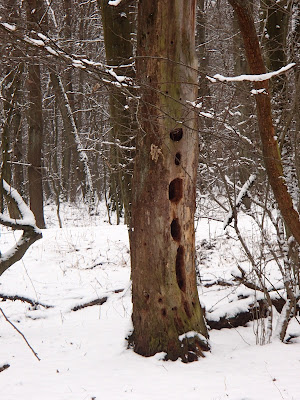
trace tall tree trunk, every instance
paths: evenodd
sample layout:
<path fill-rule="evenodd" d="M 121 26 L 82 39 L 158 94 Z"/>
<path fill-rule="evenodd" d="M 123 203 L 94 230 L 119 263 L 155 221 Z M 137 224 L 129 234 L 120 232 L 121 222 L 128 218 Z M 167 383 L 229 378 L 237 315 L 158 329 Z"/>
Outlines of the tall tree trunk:
<path fill-rule="evenodd" d="M 110 105 L 110 114 L 112 130 L 111 132 L 110 165 L 111 169 L 110 176 L 110 196 L 112 205 L 116 210 L 124 208 L 125 223 L 130 224 L 131 186 L 133 168 L 133 153 L 132 149 L 134 145 L 135 125 L 133 121 L 135 120 L 135 108 L 131 99 L 117 87 L 111 85 L 109 89 Z M 132 36 L 133 32 L 133 14 L 135 1 L 131 0 L 125 2 L 121 2 L 117 7 L 109 5 L 107 0 L 97 0 L 101 7 L 104 38 L 107 63 L 114 68 L 114 71 L 117 75 L 134 77 Z"/>
<path fill-rule="evenodd" d="M 19 218 L 19 213 L 15 203 L 11 199 L 2 189 L 2 181 L 5 180 L 10 185 L 12 181 L 12 167 L 11 163 L 12 145 L 17 136 L 20 125 L 20 113 L 17 109 L 17 104 L 19 100 L 19 92 L 21 84 L 21 78 L 23 71 L 23 63 L 20 63 L 15 70 L 11 70 L 2 81 L 1 89 L 1 93 L 4 99 L 3 105 L 4 117 L 2 125 L 2 133 L 1 137 L 2 141 L 1 145 L 2 153 L 1 180 L 1 213 L 3 209 L 2 199 L 4 194 L 11 218 Z"/>
<path fill-rule="evenodd" d="M 41 85 L 41 75 L 39 62 L 33 56 L 28 65 L 28 77 L 27 82 L 29 103 L 28 116 L 28 162 L 30 165 L 28 169 L 30 207 L 35 216 L 37 225 L 40 228 L 45 228 L 43 201 L 42 165 L 43 126 L 42 94 Z M 32 31 L 43 15 L 41 7 L 37 4 L 37 0 L 27 0 L 27 19 L 28 29 Z"/>
<path fill-rule="evenodd" d="M 259 93 L 255 95 L 256 100 L 258 123 L 262 146 L 263 157 L 269 181 L 279 208 L 287 227 L 298 243 L 300 244 L 300 220 L 298 212 L 294 208 L 292 199 L 289 193 L 283 174 L 283 170 L 279 148 L 273 124 L 268 81 L 254 82 L 255 90 L 264 89 L 265 93 Z M 246 55 L 251 74 L 264 74 L 266 70 L 261 51 L 250 6 L 250 1 L 238 0 L 228 0 L 236 12 L 243 38 Z"/>
<path fill-rule="evenodd" d="M 66 135 L 62 139 L 64 144 L 63 149 L 63 161 L 62 159 L 63 167 L 62 173 L 63 181 L 63 186 L 66 192 L 66 199 L 72 202 L 76 201 L 78 179 L 82 179 L 76 173 L 76 155 L 73 154 L 76 152 L 72 138 Z M 73 12 L 73 5 L 72 0 L 63 0 L 62 4 L 64 13 L 64 24 L 63 29 L 64 39 L 67 44 L 64 48 L 68 54 L 72 54 L 72 29 L 74 25 L 72 20 Z M 71 111 L 74 112 L 74 103 L 73 80 L 73 69 L 68 66 L 63 75 L 63 80 Z M 74 115 L 73 116 L 74 121 L 78 129 L 77 122 Z"/>
<path fill-rule="evenodd" d="M 13 174 L 11 160 L 12 162 L 13 144 L 17 138 L 20 126 L 20 108 L 19 106 L 21 98 L 20 93 L 21 93 L 20 89 L 22 84 L 22 77 L 25 63 L 21 62 L 13 67 L 9 61 L 5 69 L 4 67 L 5 76 L 1 81 L 0 89 L 1 93 L 1 100 L 3 100 L 3 117 L 1 127 L 1 150 L 2 156 L 0 194 L 1 202 L 1 213 L 3 210 L 3 200 L 5 198 L 11 218 L 19 218 L 19 211 L 15 204 L 2 188 L 2 183 L 4 179 L 10 186 L 12 184 Z M 21 11 L 19 6 L 15 0 L 7 0 L 2 15 L 5 19 L 12 21 L 19 21 Z M 4 51 L 9 58 L 17 59 L 21 56 L 19 49 L 12 48 L 8 45 L 6 45 Z M 4 44 L 6 42 L 2 36 L 1 38 Z"/>
<path fill-rule="evenodd" d="M 141 95 L 138 118 L 140 130 L 138 134 L 133 193 L 131 245 L 133 313 L 132 317 L 134 330 L 130 339 L 135 351 L 143 356 L 150 356 L 158 352 L 165 352 L 167 359 L 175 360 L 180 357 L 184 362 L 195 361 L 208 346 L 205 339 L 208 336 L 197 292 L 195 273 L 195 240 L 194 225 L 196 172 L 198 159 L 198 143 L 197 116 L 187 102 L 197 99 L 197 65 L 195 55 L 195 20 L 196 0 L 165 0 L 157 2 L 150 0 L 139 1 L 138 22 L 137 67 L 138 81 L 141 87 Z"/>

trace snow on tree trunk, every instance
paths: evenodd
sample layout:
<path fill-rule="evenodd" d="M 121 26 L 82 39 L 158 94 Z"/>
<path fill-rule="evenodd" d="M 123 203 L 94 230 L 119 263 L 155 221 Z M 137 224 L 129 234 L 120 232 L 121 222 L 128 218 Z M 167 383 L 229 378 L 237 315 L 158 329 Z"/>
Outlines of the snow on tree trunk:
<path fill-rule="evenodd" d="M 197 116 L 188 102 L 193 102 L 197 96 L 197 64 L 195 58 L 195 14 L 196 0 L 179 0 L 154 2 L 150 0 L 139 2 L 138 21 L 137 69 L 138 80 L 141 87 L 141 96 L 138 115 L 139 131 L 137 141 L 137 151 L 133 187 L 131 247 L 133 311 L 133 332 L 129 340 L 136 352 L 147 357 L 159 352 L 166 352 L 166 359 L 176 360 L 180 358 L 185 362 L 194 361 L 208 349 L 206 339 L 208 335 L 197 291 L 195 273 L 195 242 L 194 223 L 196 174 L 198 159 L 198 143 Z"/>

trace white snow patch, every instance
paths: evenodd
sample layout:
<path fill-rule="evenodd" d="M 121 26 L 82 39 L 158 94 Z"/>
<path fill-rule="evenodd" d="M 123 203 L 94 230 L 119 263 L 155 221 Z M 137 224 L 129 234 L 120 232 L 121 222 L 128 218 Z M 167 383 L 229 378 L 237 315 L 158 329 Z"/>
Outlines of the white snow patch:
<path fill-rule="evenodd" d="M 8 23 L 3 22 L 5 23 L 1 23 L 1 25 L 5 27 L 7 30 L 14 31 L 16 30 L 16 26 Z"/>
<path fill-rule="evenodd" d="M 121 2 L 123 0 L 110 0 L 108 3 L 109 5 L 114 6 L 118 6 Z"/>
<path fill-rule="evenodd" d="M 106 71 L 117 80 L 117 81 L 121 83 L 125 81 L 126 79 L 126 77 L 124 76 L 120 76 L 116 74 L 112 68 Z"/>
<path fill-rule="evenodd" d="M 28 43 L 38 47 L 44 47 L 45 45 L 44 41 L 42 40 L 35 39 L 28 37 L 25 36 L 24 38 L 24 42 L 25 41 Z"/>
<path fill-rule="evenodd" d="M 251 94 L 255 95 L 260 94 L 267 94 L 266 90 L 264 88 L 262 89 L 253 89 L 251 90 Z"/>

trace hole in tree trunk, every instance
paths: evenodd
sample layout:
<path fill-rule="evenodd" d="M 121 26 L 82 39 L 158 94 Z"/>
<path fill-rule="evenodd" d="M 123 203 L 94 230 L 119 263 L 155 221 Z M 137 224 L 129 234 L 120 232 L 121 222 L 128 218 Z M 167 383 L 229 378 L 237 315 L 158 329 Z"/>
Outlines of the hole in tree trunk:
<path fill-rule="evenodd" d="M 175 220 L 174 218 L 171 224 L 171 232 L 172 238 L 176 241 L 180 241 L 181 237 L 181 228 L 177 218 Z"/>
<path fill-rule="evenodd" d="M 183 291 L 185 291 L 186 285 L 185 273 L 184 258 L 184 250 L 183 246 L 179 246 L 177 250 L 176 261 L 176 275 L 177 281 L 179 288 Z"/>
<path fill-rule="evenodd" d="M 178 151 L 178 153 L 176 153 L 175 158 L 175 165 L 180 165 L 181 159 L 181 155 Z"/>
<path fill-rule="evenodd" d="M 179 202 L 182 197 L 183 193 L 183 183 L 182 179 L 178 178 L 177 178 L 172 181 L 171 182 L 169 186 L 169 200 L 173 202 Z"/>
<path fill-rule="evenodd" d="M 175 141 L 179 141 L 181 140 L 183 136 L 183 132 L 182 128 L 178 128 L 176 129 L 175 129 L 170 132 L 170 136 L 171 140 Z"/>

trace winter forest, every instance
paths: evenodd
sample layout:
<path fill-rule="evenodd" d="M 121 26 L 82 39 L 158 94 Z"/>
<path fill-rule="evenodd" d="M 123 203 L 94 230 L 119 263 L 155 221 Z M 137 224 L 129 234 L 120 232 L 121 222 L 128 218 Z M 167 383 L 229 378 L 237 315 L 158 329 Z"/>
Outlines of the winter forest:
<path fill-rule="evenodd" d="M 300 3 L 293 0 L 0 0 L 0 120 L 1 124 L 0 245 L 0 398 L 7 400 L 183 399 L 236 400 L 300 400 L 300 66 Z"/>

